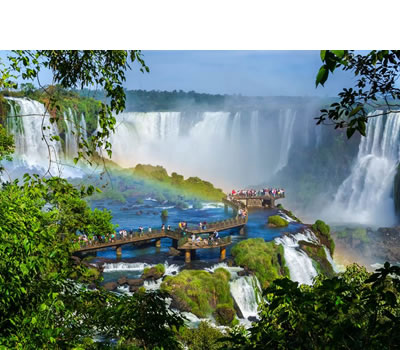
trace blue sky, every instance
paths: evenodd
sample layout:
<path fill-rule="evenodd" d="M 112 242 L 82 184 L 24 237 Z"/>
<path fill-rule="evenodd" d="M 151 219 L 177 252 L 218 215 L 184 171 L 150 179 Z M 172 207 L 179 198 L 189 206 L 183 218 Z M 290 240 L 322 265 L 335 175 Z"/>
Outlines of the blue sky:
<path fill-rule="evenodd" d="M 194 91 L 206 93 L 233 94 L 239 94 L 253 96 L 335 96 L 344 87 L 350 87 L 352 83 L 350 76 L 340 71 L 335 72 L 330 78 L 324 87 L 315 88 L 315 78 L 321 63 L 318 51 L 296 51 L 143 51 L 145 61 L 150 69 L 150 73 L 139 73 L 137 65 L 133 65 L 133 70 L 127 72 L 127 80 L 124 86 L 129 89 L 162 90 L 170 91 L 175 90 Z M 42 83 L 50 83 L 50 73 L 46 72 L 41 77 Z M 1 51 L 0 56 L 4 58 L 6 51 Z"/>
<path fill-rule="evenodd" d="M 144 58 L 150 69 L 150 74 L 142 74 L 136 71 L 130 73 L 126 85 L 130 89 L 182 90 L 186 91 L 193 90 L 198 92 L 236 94 L 255 96 L 287 95 L 292 96 L 334 96 L 344 87 L 348 87 L 351 81 L 348 75 L 339 71 L 334 74 L 324 87 L 315 88 L 315 78 L 321 63 L 318 51 L 143 51 Z"/>

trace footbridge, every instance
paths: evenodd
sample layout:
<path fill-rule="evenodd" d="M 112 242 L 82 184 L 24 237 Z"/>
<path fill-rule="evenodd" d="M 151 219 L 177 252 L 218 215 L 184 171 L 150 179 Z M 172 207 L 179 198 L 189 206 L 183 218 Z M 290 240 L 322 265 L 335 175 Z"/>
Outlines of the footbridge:
<path fill-rule="evenodd" d="M 247 216 L 244 217 L 238 216 L 230 219 L 208 223 L 204 229 L 189 226 L 186 230 L 152 230 L 152 232 L 133 232 L 123 235 L 117 233 L 114 239 L 104 242 L 96 240 L 91 240 L 87 242 L 81 242 L 79 249 L 75 250 L 75 253 L 82 252 L 94 251 L 112 247 L 115 247 L 116 251 L 117 259 L 122 256 L 122 248 L 124 245 L 141 242 L 151 241 L 155 240 L 156 247 L 161 247 L 161 238 L 172 238 L 172 245 L 174 248 L 185 252 L 185 262 L 190 262 L 197 249 L 201 249 L 220 248 L 220 257 L 223 261 L 226 256 L 226 246 L 231 245 L 231 237 L 229 236 L 214 240 L 208 240 L 208 234 L 218 230 L 218 232 L 237 228 L 242 229 L 247 222 Z M 192 241 L 191 237 L 193 234 L 202 237 L 201 241 Z"/>

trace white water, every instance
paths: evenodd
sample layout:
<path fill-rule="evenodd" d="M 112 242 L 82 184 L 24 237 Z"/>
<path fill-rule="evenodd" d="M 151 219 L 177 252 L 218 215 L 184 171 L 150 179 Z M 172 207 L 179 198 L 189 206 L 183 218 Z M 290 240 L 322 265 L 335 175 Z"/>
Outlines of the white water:
<path fill-rule="evenodd" d="M 279 122 L 278 120 L 279 126 L 279 134 L 281 139 L 280 142 L 280 153 L 279 160 L 277 164 L 275 172 L 277 172 L 286 166 L 288 162 L 290 149 L 292 145 L 293 135 L 293 127 L 296 115 L 296 113 L 289 109 L 289 110 L 280 111 Z"/>
<path fill-rule="evenodd" d="M 50 136 L 59 134 L 56 123 L 51 124 L 49 121 L 49 116 L 46 112 L 44 105 L 36 101 L 25 99 L 8 97 L 7 99 L 15 101 L 21 107 L 19 112 L 12 110 L 7 121 L 7 125 L 9 132 L 13 134 L 15 139 L 15 154 L 18 160 L 15 165 L 22 165 L 31 169 L 39 169 L 43 171 L 50 170 L 54 175 L 58 175 L 58 171 L 62 170 L 54 163 L 60 161 L 63 157 L 63 153 L 61 147 L 61 143 L 56 141 L 50 141 Z M 48 148 L 42 136 L 44 136 L 49 144 Z M 50 164 L 49 159 L 55 162 Z M 42 131 L 43 126 L 46 129 Z"/>
<path fill-rule="evenodd" d="M 261 290 L 258 280 L 255 276 L 244 276 L 236 279 L 230 282 L 230 288 L 231 294 L 244 317 L 246 319 L 251 316 L 256 318 L 258 314 L 258 302 L 257 293 L 255 289 Z"/>
<path fill-rule="evenodd" d="M 152 112 L 142 113 L 136 112 L 122 113 L 116 117 L 117 121 L 116 131 L 110 138 L 113 148 L 113 155 L 112 160 L 124 167 L 132 167 L 139 163 L 145 164 L 162 165 L 170 172 L 174 171 L 187 176 L 197 176 L 225 189 L 264 182 L 268 177 L 273 175 L 276 163 L 281 168 L 288 163 L 290 149 L 293 142 L 295 114 L 292 110 L 283 110 L 280 116 L 268 115 L 260 115 L 258 111 L 244 113 L 240 112 L 190 112 Z M 277 144 L 280 148 L 277 153 Z"/>
<path fill-rule="evenodd" d="M 377 226 L 390 226 L 396 223 L 392 194 L 394 178 L 399 160 L 400 145 L 399 141 L 400 121 L 400 113 L 392 113 L 385 117 L 371 118 L 368 123 L 366 132 L 367 136 L 361 139 L 357 159 L 348 178 L 340 186 L 335 196 L 332 206 L 326 211 L 325 216 L 333 222 L 338 221 L 353 223 L 359 223 Z"/>
<path fill-rule="evenodd" d="M 318 241 L 311 231 L 307 231 L 306 233 L 297 233 L 297 234 L 288 236 L 286 235 L 275 239 L 276 244 L 282 244 L 284 249 L 284 256 L 286 264 L 289 269 L 290 273 L 290 278 L 292 281 L 296 281 L 302 284 L 306 284 L 310 285 L 313 283 L 313 279 L 317 276 L 317 272 L 313 265 L 312 261 L 305 252 L 300 249 L 298 242 L 302 240 L 310 242 L 319 243 Z"/>

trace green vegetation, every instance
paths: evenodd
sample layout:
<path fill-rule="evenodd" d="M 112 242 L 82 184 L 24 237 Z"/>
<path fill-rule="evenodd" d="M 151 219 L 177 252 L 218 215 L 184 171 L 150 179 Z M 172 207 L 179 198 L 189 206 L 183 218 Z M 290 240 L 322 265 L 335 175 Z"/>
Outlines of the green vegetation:
<path fill-rule="evenodd" d="M 347 267 L 346 271 L 333 278 L 319 276 L 313 286 L 299 287 L 297 282 L 293 282 L 288 279 L 278 279 L 268 288 L 263 291 L 263 295 L 266 300 L 261 307 L 261 318 L 248 332 L 237 329 L 231 332 L 229 348 L 245 350 L 265 348 L 265 344 L 272 349 L 396 349 L 400 341 L 400 335 L 398 331 L 400 324 L 400 284 L 398 279 L 390 277 L 390 273 L 400 277 L 400 268 L 386 264 L 384 268 L 378 270 L 373 274 L 369 274 L 365 269 L 355 265 Z"/>
<path fill-rule="evenodd" d="M 335 244 L 333 239 L 331 236 L 330 231 L 330 227 L 326 223 L 321 220 L 316 220 L 316 221 L 311 227 L 316 235 L 317 235 L 321 242 L 323 244 L 328 248 L 331 254 L 332 256 L 335 248 Z"/>
<path fill-rule="evenodd" d="M 219 323 L 225 325 L 233 324 L 235 317 L 235 312 L 233 306 L 233 300 L 230 294 L 229 280 L 230 276 L 229 272 L 222 268 L 217 268 L 213 274 L 203 270 L 184 270 L 175 276 L 167 276 L 160 286 L 162 290 L 168 292 L 171 296 L 176 306 L 183 311 L 189 311 L 202 318 L 214 315 Z"/>
<path fill-rule="evenodd" d="M 180 334 L 179 333 L 179 338 L 182 342 L 188 349 L 193 350 L 221 350 L 225 348 L 230 346 L 230 343 L 226 341 L 221 341 L 221 338 L 227 336 L 217 328 L 212 326 L 209 322 L 202 321 L 197 328 L 189 329 L 191 328 L 183 328 Z"/>
<path fill-rule="evenodd" d="M 144 279 L 148 279 L 150 278 L 156 280 L 160 278 L 164 275 L 165 271 L 165 266 L 162 264 L 157 264 L 157 265 L 150 268 L 151 267 L 146 267 L 143 271 L 142 278 Z"/>
<path fill-rule="evenodd" d="M 169 217 L 168 216 L 168 211 L 169 210 L 166 209 L 162 210 L 161 215 L 163 218 Z"/>
<path fill-rule="evenodd" d="M 160 166 L 143 165 L 139 164 L 134 168 L 130 169 L 124 169 L 109 161 L 107 162 L 109 177 L 105 178 L 101 176 L 97 178 L 93 175 L 77 179 L 71 179 L 71 183 L 78 185 L 82 184 L 96 184 L 97 188 L 101 188 L 101 192 L 96 192 L 91 196 L 91 200 L 101 200 L 108 199 L 117 201 L 124 204 L 129 198 L 136 197 L 136 204 L 144 204 L 143 198 L 150 196 L 160 202 L 168 201 L 171 204 L 183 209 L 188 208 L 190 204 L 199 208 L 201 207 L 200 200 L 216 201 L 220 201 L 224 195 L 221 189 L 217 189 L 209 182 L 200 180 L 199 178 L 189 178 L 185 180 L 183 176 L 173 173 L 169 176 L 164 168 Z"/>
<path fill-rule="evenodd" d="M 325 276 L 332 277 L 335 275 L 333 268 L 327 259 L 324 247 L 307 241 L 299 241 L 299 245 L 307 254 L 313 261 L 313 263 L 319 275 L 320 274 L 324 274 Z"/>
<path fill-rule="evenodd" d="M 248 239 L 238 243 L 232 248 L 231 253 L 234 258 L 235 264 L 247 268 L 255 274 L 263 287 L 267 286 L 274 280 L 283 276 L 289 276 L 289 271 L 285 264 L 283 249 L 282 245 L 277 245 L 273 242 L 266 242 L 261 238 L 256 238 L 252 239 Z"/>
<path fill-rule="evenodd" d="M 274 227 L 284 227 L 288 226 L 289 223 L 285 219 L 278 215 L 268 216 L 268 224 L 269 224 Z"/>

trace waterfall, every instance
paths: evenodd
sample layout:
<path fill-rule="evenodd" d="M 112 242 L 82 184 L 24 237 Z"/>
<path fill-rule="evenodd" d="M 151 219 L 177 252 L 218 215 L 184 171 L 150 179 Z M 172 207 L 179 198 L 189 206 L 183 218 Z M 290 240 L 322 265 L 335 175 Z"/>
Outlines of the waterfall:
<path fill-rule="evenodd" d="M 286 266 L 289 268 L 290 274 L 290 278 L 292 281 L 296 281 L 302 284 L 306 284 L 311 285 L 313 281 L 313 278 L 317 276 L 317 272 L 313 265 L 312 259 L 310 259 L 306 253 L 299 248 L 298 242 L 302 240 L 315 243 L 319 243 L 316 238 L 311 231 L 308 231 L 304 233 L 299 233 L 290 236 L 286 235 L 282 237 L 276 238 L 275 241 L 278 244 L 282 244 L 284 249 L 284 257 L 286 262 Z"/>
<path fill-rule="evenodd" d="M 49 159 L 53 161 L 58 161 L 63 158 L 63 154 L 60 142 L 54 141 L 50 141 L 50 136 L 59 135 L 58 129 L 56 123 L 51 124 L 49 121 L 49 115 L 46 111 L 44 105 L 36 101 L 23 98 L 17 98 L 7 97 L 8 100 L 16 101 L 20 109 L 18 113 L 13 109 L 7 120 L 7 127 L 9 132 L 14 135 L 15 141 L 15 150 L 16 160 L 13 166 L 25 166 L 32 170 L 47 170 L 50 164 Z M 60 169 L 55 163 L 51 163 L 50 170 L 57 175 Z M 48 148 L 43 139 L 42 131 L 50 147 Z"/>
<path fill-rule="evenodd" d="M 336 194 L 332 205 L 327 211 L 325 215 L 333 220 L 374 225 L 393 226 L 396 222 L 392 193 L 394 178 L 399 160 L 400 145 L 399 141 L 400 121 L 400 113 L 391 113 L 384 117 L 371 118 L 368 122 L 366 132 L 366 137 L 362 137 L 356 161 L 349 176 L 339 187 Z M 382 114 L 378 110 L 375 114 Z"/>
<path fill-rule="evenodd" d="M 244 317 L 246 320 L 249 317 L 257 317 L 258 311 L 258 301 L 256 289 L 261 290 L 257 277 L 253 276 L 244 276 L 236 279 L 230 282 L 230 288 L 231 294 Z"/>
<path fill-rule="evenodd" d="M 289 109 L 282 111 L 281 109 L 278 122 L 279 126 L 280 148 L 280 155 L 278 164 L 277 164 L 275 172 L 277 172 L 286 166 L 288 162 L 290 149 L 292 145 L 293 135 L 293 129 L 296 113 Z"/>
<path fill-rule="evenodd" d="M 68 108 L 68 113 L 64 112 L 64 120 L 66 125 L 65 140 L 65 152 L 68 157 L 76 157 L 78 152 L 78 142 L 79 132 L 77 126 L 75 114 L 72 112 L 71 108 Z"/>

